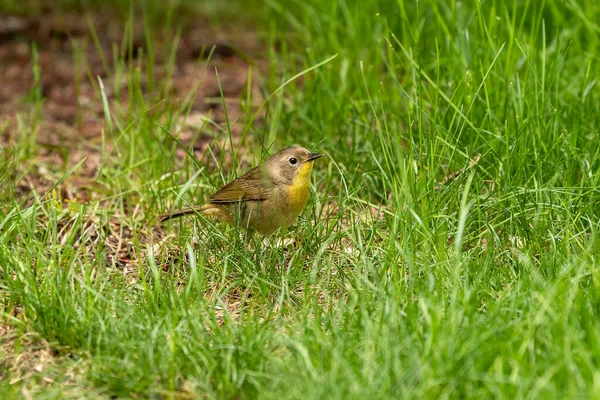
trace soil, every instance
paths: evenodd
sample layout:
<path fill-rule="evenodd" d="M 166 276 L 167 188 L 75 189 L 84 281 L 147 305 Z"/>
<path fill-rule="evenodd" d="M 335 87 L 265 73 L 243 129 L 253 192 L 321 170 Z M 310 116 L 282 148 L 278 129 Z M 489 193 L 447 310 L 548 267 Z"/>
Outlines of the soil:
<path fill-rule="evenodd" d="M 98 12 L 91 14 L 66 14 L 58 13 L 35 17 L 0 15 L 0 154 L 9 155 L 12 148 L 31 153 L 17 156 L 19 179 L 16 183 L 17 195 L 22 199 L 32 199 L 34 190 L 39 195 L 44 193 L 70 168 L 86 157 L 85 161 L 68 179 L 69 185 L 64 185 L 62 196 L 69 201 L 87 201 L 93 198 L 95 177 L 101 164 L 102 150 L 110 152 L 111 144 L 106 134 L 107 125 L 99 85 L 102 81 L 111 111 L 116 113 L 129 108 L 127 82 L 122 82 L 122 93 L 114 93 L 116 80 L 128 75 L 128 69 L 123 74 L 115 74 L 115 65 L 121 62 L 127 69 L 130 65 L 141 70 L 144 98 L 180 100 L 190 95 L 190 91 L 197 87 L 189 116 L 180 118 L 176 134 L 185 145 L 193 145 L 194 152 L 203 153 L 212 135 L 196 135 L 198 125 L 204 125 L 207 118 L 214 122 L 215 129 L 226 124 L 215 69 L 218 73 L 230 121 L 244 116 L 239 100 L 246 96 L 249 67 L 252 62 L 252 99 L 256 106 L 263 100 L 256 75 L 265 64 L 260 60 L 261 44 L 251 32 L 237 31 L 226 33 L 214 29 L 200 15 L 182 32 L 179 40 L 163 32 L 152 37 L 154 83 L 144 77 L 148 74 L 145 54 L 149 54 L 144 26 L 140 22 L 134 23 L 127 37 L 127 25 L 112 14 Z M 175 62 L 170 73 L 168 54 L 177 42 Z M 232 127 L 233 138 L 239 138 L 243 123 Z M 179 149 L 177 155 L 180 159 L 185 157 L 184 149 Z M 129 36 L 131 46 L 123 46 Z M 212 52 L 210 59 L 205 58 Z"/>

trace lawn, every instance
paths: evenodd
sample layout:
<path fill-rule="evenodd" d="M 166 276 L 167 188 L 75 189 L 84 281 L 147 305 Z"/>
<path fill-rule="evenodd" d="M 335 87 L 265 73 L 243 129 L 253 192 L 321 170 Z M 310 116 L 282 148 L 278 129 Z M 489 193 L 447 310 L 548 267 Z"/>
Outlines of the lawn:
<path fill-rule="evenodd" d="M 134 2 L 61 1 L 49 9 L 43 1 L 6 0 L 0 9 L 0 398 L 258 398 L 262 399 L 467 398 L 599 398 L 600 386 L 600 3 L 594 0 L 332 1 L 311 0 Z M 159 215 L 205 201 L 215 190 L 282 148 L 296 144 L 327 155 L 314 163 L 310 201 L 295 225 L 266 239 L 198 215 L 160 225 Z"/>

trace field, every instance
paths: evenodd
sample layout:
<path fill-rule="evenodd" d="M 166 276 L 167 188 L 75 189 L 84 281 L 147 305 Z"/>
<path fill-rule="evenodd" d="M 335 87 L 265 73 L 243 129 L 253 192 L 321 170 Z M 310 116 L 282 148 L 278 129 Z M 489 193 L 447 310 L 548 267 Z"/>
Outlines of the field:
<path fill-rule="evenodd" d="M 593 0 L 397 0 L 140 1 L 58 1 L 51 9 L 42 1 L 4 0 L 0 6 L 0 398 L 353 399 L 376 398 L 600 398 L 600 2 Z M 295 225 L 266 239 L 198 215 L 160 225 L 159 215 L 205 201 L 214 191 L 276 151 L 296 143 L 327 156 L 315 161 L 309 203 Z"/>

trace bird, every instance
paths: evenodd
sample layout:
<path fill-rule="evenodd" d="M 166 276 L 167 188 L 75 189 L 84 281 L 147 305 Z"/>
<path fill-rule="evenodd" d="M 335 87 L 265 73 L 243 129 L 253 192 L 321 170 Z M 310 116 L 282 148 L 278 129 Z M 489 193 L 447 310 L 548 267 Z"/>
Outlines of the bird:
<path fill-rule="evenodd" d="M 286 228 L 293 224 L 304 208 L 309 198 L 309 191 L 310 179 L 314 161 L 324 154 L 313 153 L 303 147 L 293 146 L 284 149 L 265 159 L 263 163 L 247 172 L 224 186 L 211 196 L 205 204 L 179 210 L 160 216 L 161 223 L 177 217 L 193 214 L 203 214 L 231 224 L 240 224 L 251 232 L 255 231 L 264 236 L 268 236 L 281 228 Z"/>

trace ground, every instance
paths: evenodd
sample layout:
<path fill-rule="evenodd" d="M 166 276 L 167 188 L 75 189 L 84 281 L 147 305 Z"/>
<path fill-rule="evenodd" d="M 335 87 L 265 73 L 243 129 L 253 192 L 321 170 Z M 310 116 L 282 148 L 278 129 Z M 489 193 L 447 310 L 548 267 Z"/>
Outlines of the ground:
<path fill-rule="evenodd" d="M 584 1 L 508 2 L 277 1 L 144 3 L 59 1 L 52 9 L 42 2 L 9 0 L 0 6 L 0 397 L 5 398 L 435 398 L 478 397 L 515 398 L 598 397 L 600 322 L 599 226 L 600 176 L 598 56 L 600 50 L 599 5 Z M 309 203 L 295 226 L 266 239 L 199 216 L 159 224 L 160 214 L 202 202 L 215 190 L 277 150 L 296 143 L 327 155 L 315 162 Z"/>
<path fill-rule="evenodd" d="M 170 102 L 181 102 L 186 96 L 193 95 L 193 99 L 185 104 L 190 110 L 176 121 L 178 138 L 188 147 L 194 138 L 194 151 L 203 153 L 211 137 L 200 130 L 209 123 L 224 126 L 225 117 L 221 103 L 221 89 L 230 120 L 238 120 L 242 112 L 240 98 L 250 89 L 253 101 L 260 102 L 261 96 L 258 81 L 248 86 L 249 66 L 248 57 L 258 50 L 259 43 L 249 35 L 233 32 L 228 36 L 211 29 L 207 21 L 195 20 L 195 26 L 182 32 L 181 37 L 162 37 L 152 42 L 155 66 L 149 72 L 146 63 L 137 60 L 148 48 L 143 23 L 137 20 L 126 33 L 124 23 L 110 13 L 95 12 L 91 14 L 58 13 L 34 17 L 7 15 L 0 21 L 3 26 L 0 75 L 3 139 L 4 146 L 28 139 L 35 155 L 29 162 L 37 164 L 33 175 L 31 169 L 19 183 L 20 194 L 26 196 L 32 188 L 41 194 L 57 181 L 62 172 L 86 157 L 85 161 L 67 180 L 62 195 L 68 200 L 87 201 L 102 193 L 88 188 L 100 173 L 102 152 L 111 152 L 115 145 L 108 137 L 99 81 L 103 84 L 107 101 L 113 113 L 124 112 L 130 105 L 127 76 L 112 70 L 111 65 L 130 62 L 129 68 L 139 68 L 141 89 L 148 98 L 158 97 L 163 102 L 167 94 Z M 170 55 L 172 43 L 176 43 L 172 55 L 178 61 L 169 68 L 163 55 Z M 234 138 L 240 140 L 240 123 L 232 125 Z M 33 132 L 23 132 L 27 121 L 33 125 Z M 161 105 L 149 103 L 147 112 L 151 112 Z M 115 55 L 114 46 L 121 42 L 121 53 Z M 217 68 L 219 72 L 220 88 L 215 73 Z M 183 157 L 186 153 L 179 149 L 178 156 Z M 95 44 L 94 35 L 99 38 Z"/>

